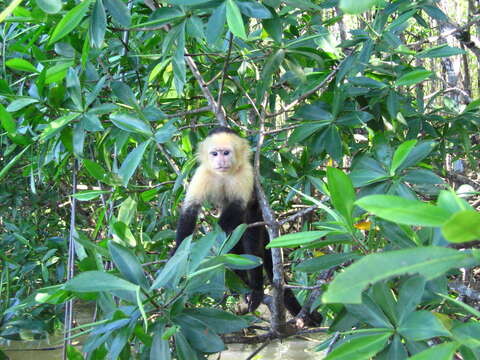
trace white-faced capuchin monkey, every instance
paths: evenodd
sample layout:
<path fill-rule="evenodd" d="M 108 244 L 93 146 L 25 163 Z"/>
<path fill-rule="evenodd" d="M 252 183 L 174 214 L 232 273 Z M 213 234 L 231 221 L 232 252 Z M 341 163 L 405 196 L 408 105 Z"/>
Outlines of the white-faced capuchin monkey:
<path fill-rule="evenodd" d="M 201 206 L 206 200 L 221 210 L 219 225 L 228 235 L 239 225 L 243 223 L 251 223 L 263 221 L 262 215 L 254 189 L 254 177 L 253 168 L 250 162 L 251 153 L 248 141 L 229 128 L 225 127 L 217 127 L 209 132 L 208 136 L 200 143 L 197 155 L 200 164 L 195 173 L 187 190 L 177 227 L 176 240 L 176 248 L 188 236 L 193 233 Z M 247 229 L 242 238 L 231 251 L 237 254 L 250 254 L 262 258 L 266 272 L 271 282 L 273 277 L 271 254 L 270 250 L 265 249 L 266 239 L 266 230 L 264 226 L 256 226 Z M 244 279 L 252 291 L 248 298 L 248 310 L 253 311 L 259 306 L 263 299 L 263 279 L 262 266 L 247 271 L 248 277 L 243 271 L 238 274 Z M 285 306 L 294 317 L 302 309 L 291 289 L 285 289 Z M 321 315 L 316 312 L 308 315 L 305 319 L 308 323 L 317 324 L 321 321 Z"/>

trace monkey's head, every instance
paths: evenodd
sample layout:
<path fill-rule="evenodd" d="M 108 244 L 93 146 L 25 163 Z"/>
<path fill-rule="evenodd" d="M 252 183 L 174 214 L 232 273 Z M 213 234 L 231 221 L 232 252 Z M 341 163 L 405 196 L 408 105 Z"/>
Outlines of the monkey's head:
<path fill-rule="evenodd" d="M 249 162 L 250 152 L 248 141 L 242 138 L 234 131 L 226 127 L 219 127 L 212 130 L 204 140 L 200 143 L 197 155 L 201 163 L 212 171 L 218 174 L 223 175 L 236 173 L 242 166 Z"/>

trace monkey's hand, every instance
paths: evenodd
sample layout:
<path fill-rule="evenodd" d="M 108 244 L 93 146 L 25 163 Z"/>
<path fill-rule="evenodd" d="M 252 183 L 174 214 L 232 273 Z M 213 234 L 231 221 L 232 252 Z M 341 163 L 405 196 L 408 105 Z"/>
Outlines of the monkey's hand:
<path fill-rule="evenodd" d="M 247 296 L 248 311 L 251 312 L 255 311 L 262 302 L 263 300 L 264 295 L 263 290 L 251 290 L 253 291 L 249 294 Z"/>

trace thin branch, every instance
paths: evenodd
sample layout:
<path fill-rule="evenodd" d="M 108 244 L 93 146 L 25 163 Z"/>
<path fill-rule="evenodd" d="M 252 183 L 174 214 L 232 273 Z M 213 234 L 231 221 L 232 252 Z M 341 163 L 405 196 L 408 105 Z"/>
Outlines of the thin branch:
<path fill-rule="evenodd" d="M 77 191 L 77 181 L 78 161 L 75 157 L 73 161 L 72 182 L 71 213 L 70 228 L 68 244 L 67 275 L 66 280 L 68 281 L 73 278 L 74 274 L 75 254 L 75 242 L 74 238 L 76 221 L 76 207 L 77 199 L 72 195 L 75 195 Z M 67 348 L 71 343 L 71 335 L 73 319 L 73 298 L 65 303 L 64 328 L 64 338 L 65 338 L 63 346 L 63 359 L 67 359 Z"/>
<path fill-rule="evenodd" d="M 267 117 L 274 117 L 282 114 L 289 111 L 294 107 L 307 98 L 324 87 L 327 86 L 334 77 L 338 71 L 340 67 L 345 60 L 346 58 L 340 62 L 335 69 L 332 70 L 332 71 L 321 83 L 311 90 L 305 93 L 295 100 L 294 101 L 287 105 L 281 110 L 277 112 L 271 114 L 267 114 Z"/>
<path fill-rule="evenodd" d="M 222 79 L 220 85 L 217 101 L 217 109 L 218 111 L 221 107 L 222 99 L 224 88 L 225 80 L 227 76 L 227 71 L 229 63 L 233 45 L 233 33 L 230 32 L 229 41 L 228 51 L 226 56 L 222 73 L 223 73 Z"/>
<path fill-rule="evenodd" d="M 185 57 L 187 63 L 200 86 L 202 92 L 210 106 L 210 107 L 215 114 L 216 118 L 220 125 L 226 126 L 225 114 L 223 108 L 218 104 L 216 102 L 205 81 L 202 76 L 196 64 L 191 57 Z"/>
<path fill-rule="evenodd" d="M 317 205 L 314 205 L 307 208 L 303 209 L 292 215 L 283 220 L 279 221 L 279 225 L 283 225 L 286 223 L 296 220 L 296 219 L 305 215 L 319 208 Z"/>
<path fill-rule="evenodd" d="M 167 114 L 167 118 L 171 118 L 184 117 L 200 113 L 211 111 L 211 107 L 209 106 L 205 106 L 200 108 L 186 111 L 179 112 L 172 114 Z"/>
<path fill-rule="evenodd" d="M 182 175 L 181 174 L 181 172 L 179 168 L 161 144 L 157 143 L 157 146 L 160 151 L 162 154 L 167 160 L 170 165 L 177 175 L 178 176 Z"/>
<path fill-rule="evenodd" d="M 320 289 L 323 287 L 324 281 L 322 281 L 322 284 L 313 286 L 307 286 L 295 285 L 291 285 L 287 284 L 283 286 L 286 288 L 303 290 L 315 290 Z"/>
<path fill-rule="evenodd" d="M 246 359 L 247 360 L 251 360 L 260 352 L 271 343 L 272 339 L 267 339 L 261 346 L 249 355 Z"/>

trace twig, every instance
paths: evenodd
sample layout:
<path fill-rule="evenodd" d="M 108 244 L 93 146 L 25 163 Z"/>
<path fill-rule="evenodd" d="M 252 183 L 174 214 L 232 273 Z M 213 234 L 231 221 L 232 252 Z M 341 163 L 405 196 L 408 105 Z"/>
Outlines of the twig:
<path fill-rule="evenodd" d="M 279 225 L 283 225 L 286 223 L 296 220 L 296 219 L 305 215 L 319 208 L 317 205 L 314 205 L 307 208 L 303 209 L 292 215 L 283 220 L 279 221 Z"/>
<path fill-rule="evenodd" d="M 177 175 L 178 176 L 182 175 L 180 170 L 173 160 L 161 144 L 157 143 L 157 146 L 163 155 L 167 160 L 170 165 Z"/>
<path fill-rule="evenodd" d="M 329 354 L 331 352 L 334 345 L 337 342 L 341 332 L 337 331 L 332 338 L 332 339 L 326 350 L 326 354 Z"/>
<path fill-rule="evenodd" d="M 172 114 L 167 114 L 166 116 L 171 119 L 172 118 L 183 117 L 200 113 L 211 111 L 211 107 L 209 106 L 205 106 L 200 108 L 186 111 L 179 112 Z"/>
<path fill-rule="evenodd" d="M 226 126 L 225 114 L 223 109 L 220 104 L 217 104 L 214 98 L 200 72 L 197 66 L 191 57 L 185 57 L 187 63 L 200 86 L 201 90 L 210 106 L 210 107 L 215 114 L 216 118 L 220 125 Z"/>
<path fill-rule="evenodd" d="M 282 114 L 289 111 L 291 109 L 307 98 L 311 95 L 318 91 L 322 88 L 330 83 L 330 82 L 334 77 L 338 71 L 338 70 L 346 58 L 340 62 L 334 70 L 318 85 L 314 88 L 312 90 L 308 91 L 292 102 L 284 107 L 283 109 L 277 112 L 271 114 L 267 114 L 267 117 L 274 117 Z"/>
<path fill-rule="evenodd" d="M 75 242 L 74 238 L 76 218 L 76 198 L 72 195 L 75 195 L 77 191 L 77 181 L 78 161 L 75 157 L 73 162 L 72 181 L 71 213 L 70 228 L 68 244 L 67 275 L 66 279 L 68 281 L 73 278 L 74 274 L 75 254 Z M 63 346 L 63 359 L 67 360 L 67 347 L 71 345 L 71 335 L 73 319 L 73 299 L 71 299 L 65 303 L 64 330 L 64 338 L 65 338 Z"/>
<path fill-rule="evenodd" d="M 314 290 L 321 289 L 323 286 L 324 282 L 321 283 L 323 284 L 313 286 L 309 286 L 295 285 L 285 284 L 284 287 L 287 288 L 305 290 Z"/>
<path fill-rule="evenodd" d="M 227 70 L 229 63 L 232 49 L 233 45 L 233 33 L 230 32 L 229 41 L 228 51 L 226 56 L 222 73 L 223 73 L 222 79 L 220 85 L 217 101 L 217 111 L 222 108 L 221 107 L 222 99 L 224 88 L 225 80 L 227 76 Z"/>
<path fill-rule="evenodd" d="M 246 358 L 246 360 L 250 360 L 252 359 L 260 352 L 266 347 L 270 344 L 271 340 L 272 339 L 267 339 L 263 344 Z"/>

